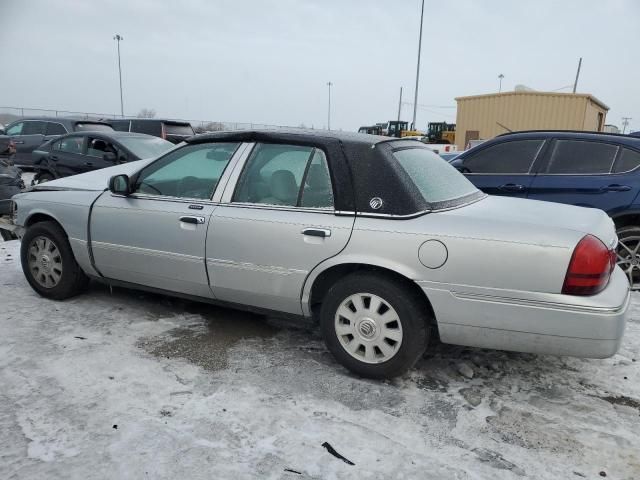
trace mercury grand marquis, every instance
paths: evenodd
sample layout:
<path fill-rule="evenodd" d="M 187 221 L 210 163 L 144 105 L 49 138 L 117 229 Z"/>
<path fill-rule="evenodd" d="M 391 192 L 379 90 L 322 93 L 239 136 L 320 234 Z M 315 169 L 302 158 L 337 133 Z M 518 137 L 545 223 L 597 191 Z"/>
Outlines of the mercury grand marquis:
<path fill-rule="evenodd" d="M 516 351 L 601 358 L 613 355 L 620 346 L 629 304 L 629 288 L 626 276 L 616 264 L 616 233 L 611 219 L 600 210 L 529 200 L 488 196 L 474 187 L 464 176 L 418 141 L 366 135 L 319 131 L 278 130 L 211 133 L 195 136 L 162 156 L 49 182 L 12 197 L 12 222 L 21 237 L 21 262 L 28 283 L 42 296 L 60 301 L 80 293 L 91 278 L 113 285 L 137 288 L 240 308 L 318 319 L 328 349 L 342 365 L 359 375 L 376 378 L 394 377 L 407 371 L 436 339 L 446 343 Z"/>

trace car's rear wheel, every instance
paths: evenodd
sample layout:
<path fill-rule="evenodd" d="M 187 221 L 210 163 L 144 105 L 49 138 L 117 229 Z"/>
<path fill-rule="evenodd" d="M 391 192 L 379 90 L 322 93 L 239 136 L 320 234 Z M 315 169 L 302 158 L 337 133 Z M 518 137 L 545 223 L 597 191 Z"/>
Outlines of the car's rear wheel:
<path fill-rule="evenodd" d="M 618 243 L 617 252 L 617 263 L 625 273 L 633 290 L 640 290 L 640 227 L 632 226 L 628 226 L 617 229 Z"/>
<path fill-rule="evenodd" d="M 87 285 L 88 279 L 75 260 L 66 234 L 58 224 L 49 221 L 37 223 L 27 229 L 21 244 L 21 261 L 24 274 L 31 287 L 42 296 L 53 299 L 62 300 L 80 293 Z"/>
<path fill-rule="evenodd" d="M 391 378 L 402 374 L 412 367 L 424 352 L 428 343 L 429 333 L 429 317 L 427 309 L 421 299 L 401 282 L 397 282 L 383 275 L 368 273 L 356 273 L 341 279 L 329 289 L 323 301 L 320 316 L 322 332 L 327 346 L 336 359 L 349 370 L 364 377 L 375 378 Z"/>

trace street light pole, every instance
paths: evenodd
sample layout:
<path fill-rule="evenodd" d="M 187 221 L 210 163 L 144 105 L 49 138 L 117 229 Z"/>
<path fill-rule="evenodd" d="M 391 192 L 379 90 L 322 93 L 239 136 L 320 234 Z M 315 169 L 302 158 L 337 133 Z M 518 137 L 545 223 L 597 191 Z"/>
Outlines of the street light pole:
<path fill-rule="evenodd" d="M 626 130 L 629 124 L 629 120 L 633 120 L 632 119 L 631 117 L 622 117 L 622 123 L 623 127 L 622 134 L 626 134 Z"/>
<path fill-rule="evenodd" d="M 331 118 L 331 87 L 333 84 L 330 80 L 328 83 L 327 81 L 328 91 L 328 113 L 327 111 L 328 119 L 327 126 L 328 126 L 327 130 L 331 130 L 330 122 Z"/>
<path fill-rule="evenodd" d="M 411 127 L 411 131 L 415 129 L 416 119 L 417 106 L 418 102 L 418 89 L 420 69 L 421 46 L 422 40 L 423 21 L 424 7 L 424 0 L 422 0 L 421 15 L 420 20 L 419 39 L 418 52 L 416 74 L 416 81 L 414 95 L 414 101 L 413 118 Z"/>
<path fill-rule="evenodd" d="M 118 63 L 119 75 L 120 97 L 121 109 L 121 117 L 124 117 L 123 106 L 123 102 L 122 79 L 121 71 L 120 48 L 120 43 L 123 39 L 123 37 L 119 34 L 117 34 L 113 37 L 117 42 Z"/>
<path fill-rule="evenodd" d="M 499 94 L 501 91 L 502 81 L 504 77 L 503 73 L 498 75 L 499 81 Z"/>

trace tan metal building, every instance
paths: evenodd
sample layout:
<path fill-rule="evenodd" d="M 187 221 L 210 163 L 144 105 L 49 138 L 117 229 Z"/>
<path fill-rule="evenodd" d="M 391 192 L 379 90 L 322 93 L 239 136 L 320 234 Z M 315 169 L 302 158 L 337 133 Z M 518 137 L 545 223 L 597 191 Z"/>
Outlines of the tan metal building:
<path fill-rule="evenodd" d="M 511 131 L 544 129 L 565 130 L 602 131 L 604 127 L 608 106 L 590 94 L 579 94 L 531 91 L 515 91 L 499 93 L 462 97 L 456 98 L 457 106 L 456 143 L 459 150 L 463 150 L 471 139 L 490 139 L 497 135 Z"/>

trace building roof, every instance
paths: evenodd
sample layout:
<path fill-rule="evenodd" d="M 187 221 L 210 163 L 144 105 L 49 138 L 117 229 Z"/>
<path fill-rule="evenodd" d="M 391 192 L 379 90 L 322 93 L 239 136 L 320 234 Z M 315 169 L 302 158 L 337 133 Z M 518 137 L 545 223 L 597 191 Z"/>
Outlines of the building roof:
<path fill-rule="evenodd" d="M 472 99 L 498 97 L 506 97 L 515 95 L 528 96 L 537 96 L 560 97 L 566 98 L 569 97 L 578 97 L 587 98 L 598 105 L 602 108 L 608 111 L 609 107 L 593 95 L 582 93 L 572 93 L 550 92 L 538 91 L 532 90 L 530 91 L 514 91 L 495 93 L 476 95 L 458 97 L 454 98 L 457 102 Z"/>

